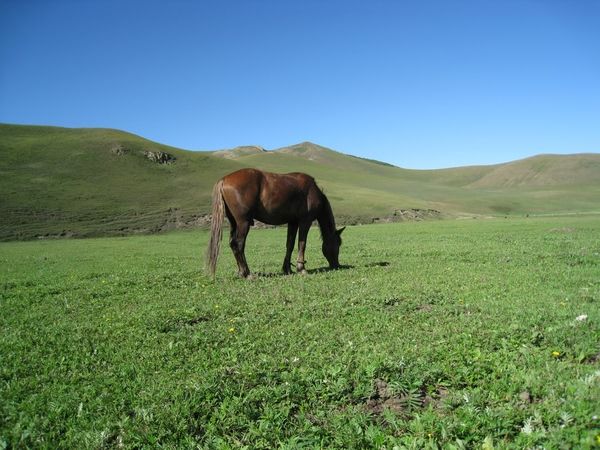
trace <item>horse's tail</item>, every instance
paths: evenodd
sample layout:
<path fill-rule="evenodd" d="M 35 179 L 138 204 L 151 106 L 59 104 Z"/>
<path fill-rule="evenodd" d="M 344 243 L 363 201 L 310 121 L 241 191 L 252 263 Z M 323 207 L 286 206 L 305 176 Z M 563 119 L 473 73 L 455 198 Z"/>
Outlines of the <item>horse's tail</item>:
<path fill-rule="evenodd" d="M 213 186 L 212 199 L 211 239 L 206 253 L 206 262 L 209 273 L 213 277 L 215 276 L 217 261 L 220 249 L 220 245 L 222 238 L 222 229 L 224 217 L 224 202 L 222 194 L 223 180 L 220 180 Z"/>

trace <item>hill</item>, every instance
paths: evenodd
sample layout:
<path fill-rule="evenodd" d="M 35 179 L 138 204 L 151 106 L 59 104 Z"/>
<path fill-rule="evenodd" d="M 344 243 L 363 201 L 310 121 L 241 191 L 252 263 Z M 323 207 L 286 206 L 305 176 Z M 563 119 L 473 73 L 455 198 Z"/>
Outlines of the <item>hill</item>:
<path fill-rule="evenodd" d="M 233 149 L 228 149 L 211 152 L 211 156 L 221 157 L 227 159 L 235 159 L 244 156 L 266 152 L 264 148 L 257 146 L 240 146 Z"/>
<path fill-rule="evenodd" d="M 3 194 L 0 206 L 0 238 L 29 238 L 39 236 L 75 235 L 80 236 L 153 232 L 201 222 L 202 214 L 206 214 L 212 185 L 215 179 L 242 166 L 232 161 L 212 157 L 207 154 L 182 150 L 153 142 L 125 132 L 103 129 L 73 129 L 1 125 L 0 130 L 0 187 Z M 170 155 L 171 160 L 152 159 L 152 155 Z"/>
<path fill-rule="evenodd" d="M 343 154 L 309 142 L 270 151 L 244 155 L 233 159 L 245 165 L 278 172 L 298 170 L 313 174 L 326 189 L 335 202 L 336 214 L 350 220 L 357 217 L 362 221 L 368 221 L 374 217 L 386 216 L 400 209 L 434 209 L 451 216 L 466 215 L 544 214 L 600 211 L 600 154 L 552 155 L 542 155 L 498 165 L 463 167 L 433 170 L 409 170 L 374 161 Z"/>
<path fill-rule="evenodd" d="M 600 194 L 600 154 L 568 155 L 543 155 L 504 164 L 436 170 L 411 170 L 348 155 L 308 142 L 270 151 L 252 145 L 214 152 L 193 152 L 160 144 L 126 132 L 108 129 L 81 129 L 12 125 L 0 125 L 0 239 L 26 239 L 38 237 L 112 235 L 154 232 L 183 227 L 202 225 L 208 221 L 211 188 L 215 181 L 225 174 L 243 167 L 255 167 L 278 172 L 303 171 L 313 175 L 331 200 L 338 221 L 347 223 L 400 220 L 406 217 L 514 214 L 542 214 L 598 211 Z"/>
<path fill-rule="evenodd" d="M 470 184 L 471 187 L 482 188 L 498 188 L 533 187 L 579 185 L 593 185 L 599 183 L 600 167 L 600 154 L 578 154 L 576 155 L 540 155 L 522 160 L 509 163 L 498 166 Z"/>

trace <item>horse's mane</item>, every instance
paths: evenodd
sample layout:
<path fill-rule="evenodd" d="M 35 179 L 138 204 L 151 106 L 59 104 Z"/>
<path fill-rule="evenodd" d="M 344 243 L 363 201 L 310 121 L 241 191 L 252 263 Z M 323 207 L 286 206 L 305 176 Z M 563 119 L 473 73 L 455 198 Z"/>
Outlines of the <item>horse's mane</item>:
<path fill-rule="evenodd" d="M 317 218 L 319 225 L 320 234 L 323 241 L 328 237 L 333 235 L 336 230 L 335 220 L 331 206 L 331 205 L 323 189 L 318 188 L 320 193 L 321 206 L 321 210 Z"/>

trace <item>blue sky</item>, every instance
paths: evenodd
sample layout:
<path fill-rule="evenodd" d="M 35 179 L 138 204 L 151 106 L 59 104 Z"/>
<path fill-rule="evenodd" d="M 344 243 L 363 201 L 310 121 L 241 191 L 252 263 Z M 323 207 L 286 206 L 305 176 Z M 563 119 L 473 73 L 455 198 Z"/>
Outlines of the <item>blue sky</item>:
<path fill-rule="evenodd" d="M 308 140 L 353 155 L 373 158 L 409 168 L 433 168 L 503 162 L 542 153 L 600 152 L 600 1 L 457 0 L 433 1 L 333 1 L 319 0 L 172 1 L 0 0 L 0 122 L 78 127 L 106 127 L 126 130 L 160 142 L 192 150 L 210 150 L 252 144 L 271 149 Z"/>

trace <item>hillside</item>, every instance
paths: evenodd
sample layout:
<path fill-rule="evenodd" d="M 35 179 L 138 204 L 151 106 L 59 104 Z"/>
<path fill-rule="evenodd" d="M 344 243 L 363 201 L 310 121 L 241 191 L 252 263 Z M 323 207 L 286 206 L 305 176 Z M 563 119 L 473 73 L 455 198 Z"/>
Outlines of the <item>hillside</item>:
<path fill-rule="evenodd" d="M 37 236 L 73 235 L 78 236 L 153 232 L 200 222 L 210 200 L 210 191 L 215 179 L 242 166 L 238 163 L 213 157 L 202 153 L 186 151 L 155 143 L 134 135 L 115 130 L 97 129 L 68 129 L 49 127 L 8 126 L 3 124 L 0 128 L 0 187 L 3 194 L 1 202 L 0 238 L 29 238 Z M 152 161 L 148 156 L 160 152 L 171 155 L 175 161 L 162 163 Z"/>
<path fill-rule="evenodd" d="M 600 154 L 587 154 L 566 156 L 544 155 L 499 165 L 433 170 L 410 170 L 348 155 L 308 142 L 270 151 L 252 145 L 214 152 L 186 151 L 150 141 L 130 133 L 107 129 L 71 129 L 52 127 L 0 125 L 0 186 L 3 195 L 0 201 L 0 239 L 26 239 L 38 237 L 110 235 L 153 232 L 205 224 L 210 210 L 211 187 L 218 178 L 241 167 L 255 167 L 278 172 L 303 171 L 313 175 L 331 200 L 338 221 L 349 223 L 427 216 L 428 213 L 402 214 L 401 210 L 437 210 L 444 216 L 513 214 L 517 215 L 600 211 Z"/>
<path fill-rule="evenodd" d="M 522 186 L 533 187 L 579 185 L 597 185 L 600 181 L 600 154 L 578 154 L 576 155 L 540 155 L 522 160 L 508 163 L 496 167 L 472 183 L 469 187 L 480 188 L 513 188 Z"/>
<path fill-rule="evenodd" d="M 498 165 L 463 167 L 433 170 L 409 170 L 374 161 L 343 154 L 309 142 L 270 151 L 239 156 L 233 159 L 246 165 L 278 172 L 300 170 L 313 174 L 336 201 L 336 214 L 349 217 L 360 217 L 363 221 L 379 215 L 385 216 L 398 209 L 414 208 L 438 210 L 447 215 L 478 215 L 543 214 L 600 211 L 600 154 L 556 155 L 542 155 Z"/>
<path fill-rule="evenodd" d="M 235 159 L 244 156 L 266 152 L 264 148 L 257 146 L 240 146 L 233 149 L 228 149 L 217 151 L 211 152 L 210 155 L 227 159 Z"/>

